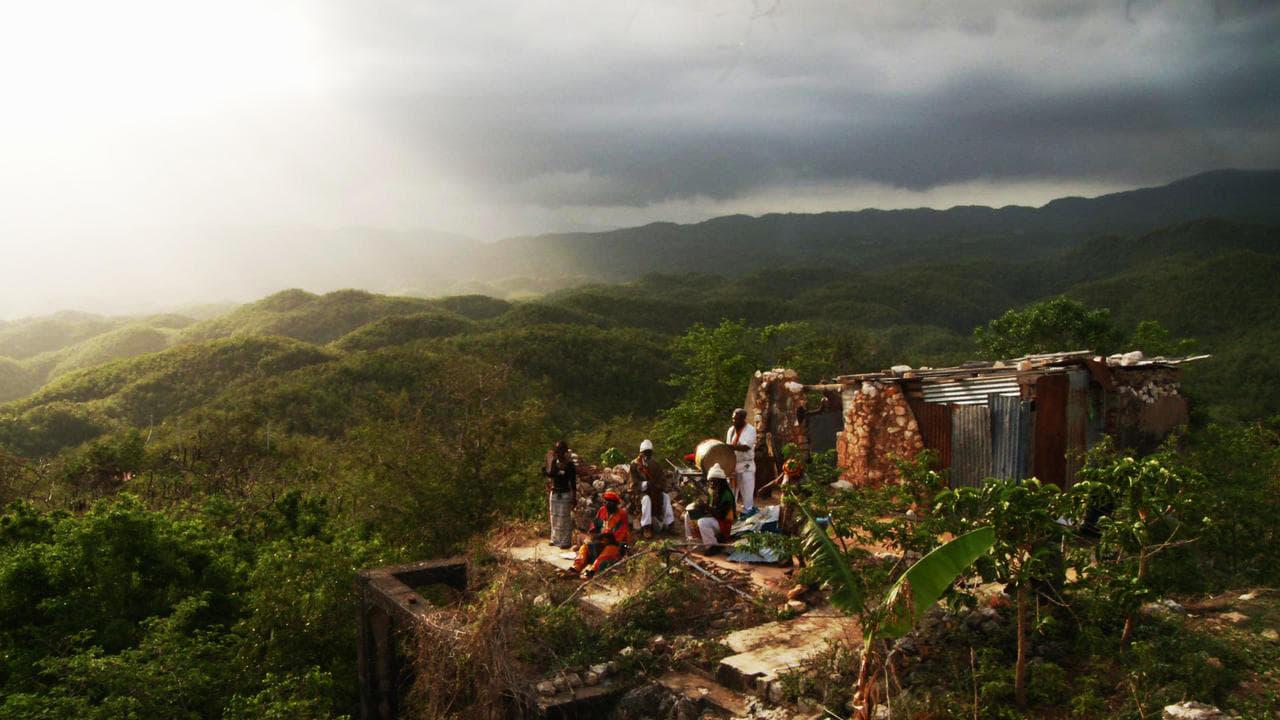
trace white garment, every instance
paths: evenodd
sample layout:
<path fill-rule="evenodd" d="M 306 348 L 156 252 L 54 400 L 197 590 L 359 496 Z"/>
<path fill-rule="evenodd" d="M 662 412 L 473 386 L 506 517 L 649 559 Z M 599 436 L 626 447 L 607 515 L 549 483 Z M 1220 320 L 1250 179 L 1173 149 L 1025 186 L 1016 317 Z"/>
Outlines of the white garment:
<path fill-rule="evenodd" d="M 739 431 L 731 425 L 726 434 L 726 444 L 735 445 L 747 445 L 750 449 L 746 451 L 735 451 L 737 484 L 735 494 L 745 513 L 754 507 L 755 475 L 755 448 L 757 436 L 755 428 L 749 422 Z"/>
<path fill-rule="evenodd" d="M 649 526 L 652 522 L 652 502 L 650 496 L 646 494 L 641 497 L 641 512 L 640 527 Z M 663 492 L 663 518 L 661 523 L 661 527 L 666 527 L 672 525 L 675 520 L 670 495 Z"/>
<path fill-rule="evenodd" d="M 756 429 L 748 422 L 740 432 L 731 425 L 726 434 L 725 444 L 736 445 L 747 445 L 750 449 L 746 451 L 735 451 L 737 472 L 741 473 L 745 465 L 754 469 L 755 451 L 757 436 Z"/>
<path fill-rule="evenodd" d="M 738 485 L 735 493 L 743 508 L 744 513 L 754 508 L 755 474 L 753 466 L 752 469 L 744 470 L 740 468 L 737 472 L 737 477 Z"/>
<path fill-rule="evenodd" d="M 685 521 L 686 529 L 686 537 L 691 540 L 700 540 L 703 545 L 715 545 L 718 541 L 717 534 L 720 527 L 719 521 L 710 516 L 697 519 L 696 521 L 686 515 Z"/>

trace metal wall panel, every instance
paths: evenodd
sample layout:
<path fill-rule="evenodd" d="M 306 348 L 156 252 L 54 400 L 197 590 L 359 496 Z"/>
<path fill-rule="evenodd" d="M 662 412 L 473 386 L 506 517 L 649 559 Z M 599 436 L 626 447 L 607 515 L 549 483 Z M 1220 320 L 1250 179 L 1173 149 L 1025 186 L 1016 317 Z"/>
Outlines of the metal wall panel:
<path fill-rule="evenodd" d="M 1062 488 L 1065 476 L 1065 455 L 1067 444 L 1066 421 L 1066 411 L 1069 382 L 1066 373 L 1049 373 L 1038 378 L 1035 387 L 1035 401 L 1033 441 L 1033 476 L 1045 483 L 1053 483 Z"/>
<path fill-rule="evenodd" d="M 1068 391 L 1066 409 L 1066 429 L 1065 470 L 1062 488 L 1068 487 L 1076 481 L 1083 464 L 1084 455 L 1088 447 L 1089 425 L 1089 375 L 1084 369 L 1073 369 L 1068 374 Z"/>
<path fill-rule="evenodd" d="M 952 406 L 924 403 L 920 403 L 919 408 L 916 412 L 916 418 L 925 447 L 937 453 L 939 458 L 939 469 L 949 469 L 952 464 Z"/>
<path fill-rule="evenodd" d="M 992 394 L 1009 395 L 1019 395 L 1019 388 L 1016 375 L 1009 375 L 1004 377 L 928 382 L 922 384 L 922 394 L 926 403 L 954 404 L 986 404 L 988 396 Z"/>
<path fill-rule="evenodd" d="M 1021 480 L 1026 476 L 1026 472 L 1030 438 L 1030 403 L 1019 398 L 999 395 L 990 395 L 988 403 L 991 415 L 992 435 L 992 476 L 1009 480 Z"/>
<path fill-rule="evenodd" d="M 986 478 L 991 477 L 991 409 L 985 405 L 954 405 L 952 412 L 952 447 L 951 486 L 980 486 Z"/>

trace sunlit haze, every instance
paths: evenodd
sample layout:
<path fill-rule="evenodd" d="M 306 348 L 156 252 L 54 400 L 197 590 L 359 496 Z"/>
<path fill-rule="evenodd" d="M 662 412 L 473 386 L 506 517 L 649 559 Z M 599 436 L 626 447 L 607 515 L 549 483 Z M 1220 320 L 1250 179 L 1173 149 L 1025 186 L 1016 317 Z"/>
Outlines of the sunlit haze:
<path fill-rule="evenodd" d="M 564 230 L 597 230 L 663 220 L 689 222 L 724 214 L 979 204 L 1040 204 L 1062 195 L 1089 195 L 1166 182 L 1205 170 L 1280 166 L 1279 7 L 1275 3 L 1133 1 L 980 3 L 595 0 L 591 2 L 435 2 L 43 0 L 0 5 L 0 319 L 71 308 L 103 312 L 154 310 L 207 301 L 250 299 L 284 287 L 426 289 L 412 273 L 384 278 L 365 255 L 461 235 L 478 240 Z"/>

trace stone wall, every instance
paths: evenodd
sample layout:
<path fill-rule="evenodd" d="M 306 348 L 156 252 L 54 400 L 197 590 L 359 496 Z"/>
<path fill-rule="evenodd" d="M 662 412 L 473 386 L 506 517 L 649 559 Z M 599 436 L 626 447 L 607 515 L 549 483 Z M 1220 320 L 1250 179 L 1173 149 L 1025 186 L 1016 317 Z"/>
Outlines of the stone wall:
<path fill-rule="evenodd" d="M 1113 436 L 1120 447 L 1142 453 L 1153 451 L 1169 433 L 1189 420 L 1188 402 L 1180 393 L 1179 370 L 1175 368 L 1111 368 L 1112 387 L 1106 395 L 1104 429 L 1106 433 Z"/>
<path fill-rule="evenodd" d="M 867 381 L 855 386 L 849 386 L 843 391 L 844 431 L 837 435 L 837 452 L 838 464 L 843 470 L 843 479 L 855 485 L 878 485 L 901 480 L 893 458 L 913 459 L 924 447 L 918 425 L 906 398 L 898 384 L 893 382 Z"/>
<path fill-rule="evenodd" d="M 797 410 L 805 406 L 806 396 L 795 369 L 778 369 L 757 372 L 749 386 L 748 395 L 744 407 L 748 413 L 748 421 L 757 429 L 757 485 L 762 485 L 772 479 L 781 469 L 781 451 L 786 444 L 794 444 L 802 450 L 808 450 L 809 442 L 805 427 L 797 418 Z"/>

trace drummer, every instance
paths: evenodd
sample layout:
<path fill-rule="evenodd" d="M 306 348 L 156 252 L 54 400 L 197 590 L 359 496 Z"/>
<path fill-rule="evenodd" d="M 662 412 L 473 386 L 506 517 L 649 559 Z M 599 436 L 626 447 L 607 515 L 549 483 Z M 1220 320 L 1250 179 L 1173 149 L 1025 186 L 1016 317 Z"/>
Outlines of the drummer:
<path fill-rule="evenodd" d="M 736 408 L 732 416 L 732 424 L 726 434 L 726 443 L 735 451 L 736 457 L 737 496 L 743 508 L 740 518 L 745 519 L 757 514 L 754 497 L 755 487 L 755 459 L 756 431 L 754 427 L 747 423 L 747 414 L 744 408 Z"/>

